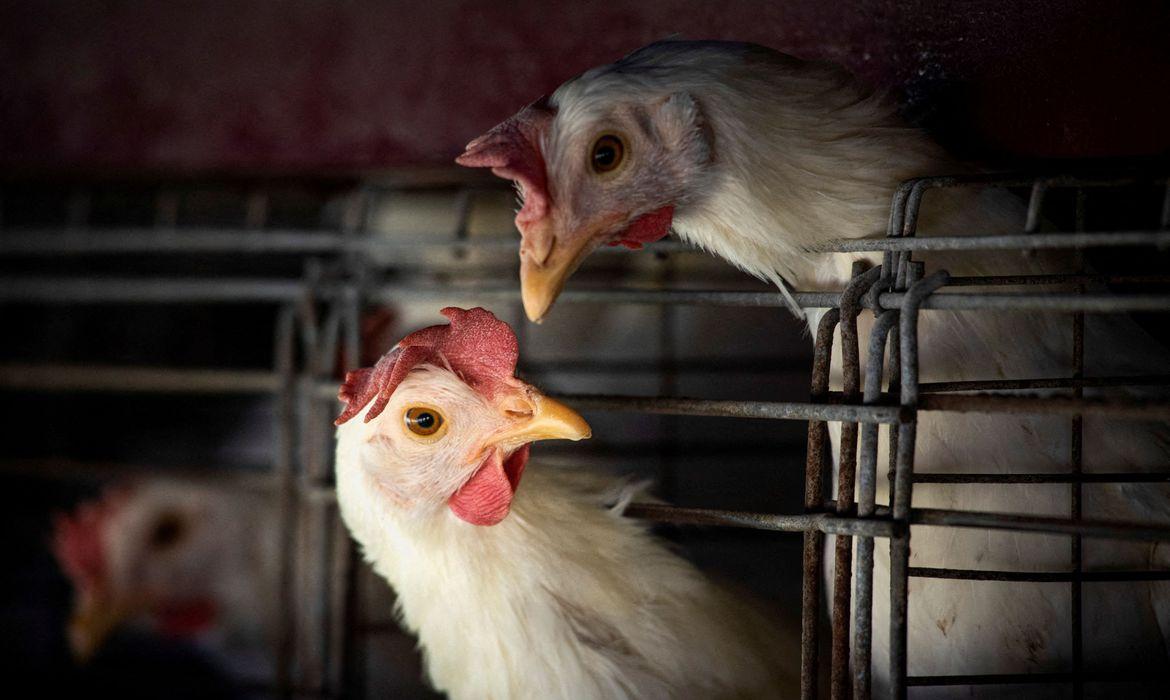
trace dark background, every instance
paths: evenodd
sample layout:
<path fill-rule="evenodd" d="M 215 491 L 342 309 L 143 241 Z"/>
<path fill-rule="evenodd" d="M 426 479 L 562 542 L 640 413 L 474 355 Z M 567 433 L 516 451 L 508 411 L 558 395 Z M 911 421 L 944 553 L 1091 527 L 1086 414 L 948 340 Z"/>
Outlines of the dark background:
<path fill-rule="evenodd" d="M 574 74 L 666 36 L 754 41 L 801 57 L 839 62 L 875 86 L 901 91 L 915 114 L 925 114 L 970 154 L 1031 158 L 1146 156 L 1170 149 L 1170 9 L 1158 1 L 1024 0 L 944 2 L 925 0 L 746 2 L 487 2 L 439 0 L 424 3 L 225 0 L 194 2 L 51 1 L 0 3 L 0 166 L 23 171 L 293 171 L 302 173 L 450 163 L 468 140 Z"/>

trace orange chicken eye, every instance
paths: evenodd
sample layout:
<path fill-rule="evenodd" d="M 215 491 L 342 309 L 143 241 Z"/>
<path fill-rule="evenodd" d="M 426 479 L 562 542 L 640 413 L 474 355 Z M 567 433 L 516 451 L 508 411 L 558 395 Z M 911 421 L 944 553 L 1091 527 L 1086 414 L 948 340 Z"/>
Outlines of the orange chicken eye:
<path fill-rule="evenodd" d="M 624 143 L 617 135 L 606 134 L 599 137 L 595 142 L 592 149 L 590 159 L 593 170 L 598 173 L 605 173 L 613 171 L 622 163 L 624 156 Z"/>
<path fill-rule="evenodd" d="M 437 435 L 444 425 L 445 421 L 441 413 L 429 407 L 416 406 L 407 409 L 404 415 L 404 422 L 409 431 L 419 436 L 428 437 Z"/>

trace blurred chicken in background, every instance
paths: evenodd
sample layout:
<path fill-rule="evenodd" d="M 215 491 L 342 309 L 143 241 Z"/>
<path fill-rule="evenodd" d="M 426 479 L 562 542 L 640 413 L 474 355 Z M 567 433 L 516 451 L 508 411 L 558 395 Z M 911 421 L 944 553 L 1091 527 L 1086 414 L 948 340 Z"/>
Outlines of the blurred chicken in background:
<path fill-rule="evenodd" d="M 79 505 L 72 514 L 57 515 L 52 549 L 74 587 L 74 604 L 67 637 L 78 663 L 99 662 L 103 645 L 119 628 L 129 628 L 161 639 L 189 644 L 237 683 L 259 683 L 271 678 L 277 571 L 276 507 L 268 500 L 252 494 L 172 482 L 154 481 L 108 488 L 99 498 Z"/>

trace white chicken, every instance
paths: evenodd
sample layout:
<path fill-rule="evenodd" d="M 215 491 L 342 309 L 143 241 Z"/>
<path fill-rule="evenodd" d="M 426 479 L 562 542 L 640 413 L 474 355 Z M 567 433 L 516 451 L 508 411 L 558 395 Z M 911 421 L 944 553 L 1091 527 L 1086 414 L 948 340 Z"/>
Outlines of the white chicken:
<path fill-rule="evenodd" d="M 446 308 L 450 325 L 429 327 L 407 336 L 373 367 L 348 374 L 339 396 L 347 405 L 337 421 L 337 491 L 342 517 L 374 568 L 397 591 L 400 619 L 418 637 L 431 683 L 454 698 L 724 698 L 789 696 L 795 664 L 781 637 L 758 611 L 711 583 L 698 570 L 650 536 L 644 525 L 620 516 L 625 501 L 619 487 L 576 472 L 525 470 L 532 440 L 589 438 L 590 428 L 578 414 L 514 377 L 518 349 L 511 328 L 483 309 Z"/>
<path fill-rule="evenodd" d="M 185 483 L 154 481 L 110 488 L 98 499 L 79 505 L 74 513 L 56 517 L 53 551 L 74 587 L 74 607 L 67 638 L 75 657 L 83 662 L 93 658 L 111 632 L 124 625 L 143 627 L 148 633 L 193 644 L 235 682 L 258 683 L 271 681 L 275 604 L 277 548 L 276 510 L 266 499 L 253 494 L 224 491 Z"/>
<path fill-rule="evenodd" d="M 521 283 L 525 309 L 533 322 L 545 317 L 570 274 L 599 244 L 638 246 L 675 231 L 679 237 L 782 289 L 841 290 L 857 256 L 817 253 L 817 245 L 830 240 L 882 236 L 895 186 L 911 177 L 972 172 L 950 158 L 921 132 L 900 122 L 892 99 L 866 91 L 836 67 L 794 59 L 757 45 L 668 40 L 576 77 L 471 143 L 457 161 L 516 181 L 524 202 L 515 219 L 521 234 Z M 1000 673 L 1067 670 L 1071 655 L 1068 586 L 915 579 L 910 582 L 910 674 Z M 1072 371 L 1072 334 L 1068 316 L 929 311 L 920 322 L 922 382 L 1066 376 Z M 932 472 L 1059 472 L 1069 470 L 1070 433 L 1068 417 L 923 414 L 919 422 L 915 468 Z M 1085 596 L 1085 656 L 1089 668 L 1130 668 L 1143 663 L 1165 663 L 1170 610 L 1164 584 L 1136 583 Z M 1071 568 L 1068 539 L 1040 535 L 914 527 L 912 565 L 1042 571 Z M 919 232 L 957 235 L 1020 232 L 1023 207 L 1005 191 L 931 190 L 919 221 Z M 1138 471 L 1168 467 L 1168 426 L 1085 419 L 1085 471 Z M 1068 486 L 984 486 L 922 485 L 914 491 L 914 506 L 1068 516 Z M 1125 319 L 1088 317 L 1085 332 L 1085 375 L 1142 374 L 1164 365 L 1167 352 Z M 947 269 L 956 276 L 1073 272 L 1071 255 L 994 253 L 920 255 L 928 270 Z M 1086 485 L 1084 517 L 1141 520 L 1170 518 L 1170 498 L 1148 485 Z M 1164 548 L 1088 541 L 1084 547 L 1087 568 L 1144 568 L 1168 563 Z M 879 546 L 875 577 L 874 661 L 877 690 L 886 682 L 888 638 L 888 558 Z M 872 317 L 862 317 L 862 348 Z M 808 313 L 813 326 L 824 311 Z M 879 503 L 887 497 L 880 478 Z"/>

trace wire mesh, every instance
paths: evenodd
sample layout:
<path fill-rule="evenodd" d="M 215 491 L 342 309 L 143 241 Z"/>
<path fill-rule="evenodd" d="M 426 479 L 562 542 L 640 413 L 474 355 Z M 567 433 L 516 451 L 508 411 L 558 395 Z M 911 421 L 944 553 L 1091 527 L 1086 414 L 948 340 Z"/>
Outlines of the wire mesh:
<path fill-rule="evenodd" d="M 664 353 L 659 397 L 570 395 L 563 398 L 584 409 L 661 415 L 808 421 L 804 512 L 783 515 L 634 503 L 626 514 L 656 521 L 803 533 L 801 697 L 819 698 L 821 629 L 826 599 L 832 612 L 828 664 L 830 697 L 867 699 L 872 693 L 872 605 L 875 594 L 891 597 L 889 678 L 893 697 L 904 697 L 909 687 L 1033 683 L 1069 684 L 1079 696 L 1085 683 L 1135 679 L 1134 674 L 1086 672 L 1083 660 L 1083 583 L 1170 580 L 1170 571 L 1083 571 L 1082 537 L 1168 541 L 1170 527 L 1149 523 L 1103 522 L 1082 517 L 1082 485 L 1096 483 L 1156 484 L 1170 481 L 1170 473 L 1084 473 L 1083 416 L 1170 421 L 1170 401 L 1086 398 L 1084 388 L 1170 385 L 1170 375 L 1084 377 L 1084 314 L 1170 311 L 1170 293 L 1088 293 L 1088 284 L 1158 285 L 1170 278 L 1153 275 L 1013 275 L 949 278 L 945 271 L 928 271 L 911 258 L 915 252 L 1170 247 L 1170 183 L 1165 178 L 980 176 L 920 178 L 901 185 L 893 199 L 886 238 L 833 242 L 824 251 L 882 253 L 881 266 L 857 266 L 851 283 L 840 292 L 797 292 L 801 307 L 826 309 L 817 331 L 809 402 L 688 399 L 672 396 L 677 360 Z M 0 257 L 231 254 L 288 254 L 305 260 L 301 279 L 68 276 L 21 275 L 0 283 L 0 302 L 67 304 L 272 303 L 276 308 L 275 366 L 269 371 L 216 370 L 20 365 L 0 366 L 0 384 L 7 389 L 269 394 L 277 397 L 277 461 L 271 475 L 237 479 L 237 484 L 273 492 L 281 504 L 282 557 L 279 596 L 285 611 L 277 639 L 277 691 L 339 694 L 354 683 L 354 557 L 329 488 L 328 419 L 335 390 L 331 362 L 343 347 L 346 369 L 357 366 L 363 305 L 385 301 L 453 299 L 514 304 L 520 299 L 515 284 L 431 286 L 376 278 L 365 257 L 375 251 L 424 267 L 431 253 L 513 255 L 515 241 L 477 241 L 466 237 L 469 197 L 460 198 L 459 236 L 448 242 L 399 244 L 366 236 L 372 187 L 351 191 L 335 230 L 268 230 L 269 200 L 262 191 L 249 195 L 242 227 L 175 230 L 178 198 L 166 191 L 155 202 L 154 227 L 87 231 L 89 201 L 83 194 L 70 198 L 64 228 L 5 231 L 0 238 Z M 976 581 L 1067 583 L 1070 587 L 1071 668 L 1057 673 L 926 676 L 908 675 L 907 618 L 911 577 Z M 938 309 L 989 312 L 1071 313 L 1074 366 L 1070 376 L 920 383 L 917 324 L 922 314 Z M 1067 415 L 1072 437 L 1068 473 L 995 474 L 914 472 L 915 432 L 920 411 Z M 910 566 L 912 524 L 1059 534 L 1069 536 L 1072 566 L 1068 571 L 1022 572 Z M 915 236 L 922 197 L 934 188 L 1009 187 L 1029 189 L 1027 216 L 1022 235 Z M 1070 485 L 1068 518 L 914 508 L 913 484 L 995 485 L 1029 483 Z M 784 308 L 780 293 L 673 288 L 668 274 L 656 288 L 567 289 L 560 303 L 648 304 L 661 306 L 664 320 L 676 305 Z M 1137 183 L 1166 187 L 1160 230 L 1085 231 L 1084 191 Z M 1045 197 L 1063 187 L 1078 191 L 1075 231 L 1039 233 Z M 876 503 L 879 425 L 889 425 L 889 505 Z M 877 538 L 890 542 L 890 591 L 874 591 L 873 560 Z M 294 589 L 309 584 L 323 591 L 325 615 L 296 607 Z M 866 310 L 875 313 L 863 378 L 857 319 Z M 829 391 L 834 334 L 841 338 L 844 390 Z M 843 425 L 836 451 L 837 498 L 826 500 L 834 450 L 827 429 L 829 421 Z M 836 535 L 829 588 L 825 588 L 825 534 Z M 1070 389 L 1072 396 L 1022 395 L 1041 389 Z M 672 346 L 670 322 L 660 326 L 663 347 Z M 675 454 L 665 455 L 662 475 L 669 482 Z M 674 253 L 686 247 L 671 241 L 651 248 Z M 987 291 L 1007 284 L 1027 291 Z M 959 286 L 970 292 L 935 294 Z"/>

